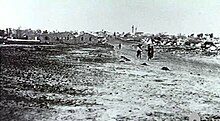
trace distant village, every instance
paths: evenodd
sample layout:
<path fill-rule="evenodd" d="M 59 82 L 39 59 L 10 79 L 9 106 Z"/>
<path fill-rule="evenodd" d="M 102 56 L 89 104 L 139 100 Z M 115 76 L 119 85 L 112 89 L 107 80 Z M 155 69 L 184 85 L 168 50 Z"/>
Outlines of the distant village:
<path fill-rule="evenodd" d="M 152 44 L 156 46 L 173 46 L 171 47 L 180 46 L 185 46 L 193 48 L 205 49 L 211 51 L 218 51 L 220 48 L 220 42 L 219 37 L 215 37 L 212 33 L 203 33 L 186 35 L 182 34 L 174 35 L 169 35 L 165 33 L 152 34 L 143 32 L 137 31 L 137 27 L 132 26 L 130 32 L 110 32 L 102 30 L 103 31 L 94 32 L 90 32 L 80 31 L 82 32 L 72 31 L 58 32 L 56 31 L 50 32 L 46 30 L 41 30 L 23 29 L 19 28 L 17 29 L 7 28 L 4 30 L 0 30 L 0 40 L 1 44 L 19 43 L 23 43 L 54 44 L 71 44 L 94 43 L 104 43 L 108 41 L 110 41 L 114 39 L 118 39 L 122 41 L 133 42 L 139 42 L 145 44 Z"/>

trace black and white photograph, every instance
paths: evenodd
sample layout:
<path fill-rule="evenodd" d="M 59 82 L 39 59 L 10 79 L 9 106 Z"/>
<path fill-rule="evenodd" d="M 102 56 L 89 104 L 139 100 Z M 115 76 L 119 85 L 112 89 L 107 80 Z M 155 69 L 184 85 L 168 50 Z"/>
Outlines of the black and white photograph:
<path fill-rule="evenodd" d="M 220 121 L 220 0 L 0 0 L 0 121 Z"/>

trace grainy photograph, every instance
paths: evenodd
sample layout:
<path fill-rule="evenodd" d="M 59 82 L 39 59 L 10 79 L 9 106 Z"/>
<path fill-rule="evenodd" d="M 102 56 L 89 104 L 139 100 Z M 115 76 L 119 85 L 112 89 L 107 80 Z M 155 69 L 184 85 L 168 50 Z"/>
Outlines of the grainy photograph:
<path fill-rule="evenodd" d="M 220 121 L 220 116 L 220 0 L 0 0 L 0 121 Z"/>

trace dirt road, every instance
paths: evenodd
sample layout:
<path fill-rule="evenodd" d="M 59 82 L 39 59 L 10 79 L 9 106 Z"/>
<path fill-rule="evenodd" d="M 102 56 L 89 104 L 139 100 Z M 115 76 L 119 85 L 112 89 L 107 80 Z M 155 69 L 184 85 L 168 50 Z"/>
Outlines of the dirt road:
<path fill-rule="evenodd" d="M 4 67 L 7 71 L 2 71 L 2 80 L 1 87 L 3 91 L 1 98 L 1 119 L 36 120 L 101 120 L 155 120 L 188 120 L 189 115 L 193 112 L 197 112 L 204 120 L 212 116 L 214 120 L 220 118 L 220 75 L 220 65 L 203 58 L 204 61 L 197 61 L 201 59 L 182 56 L 175 56 L 169 53 L 156 53 L 154 60 L 147 61 L 145 52 L 142 60 L 137 59 L 135 49 L 129 44 L 123 44 L 121 50 L 111 51 L 113 50 L 104 51 L 103 48 L 94 48 L 66 49 L 59 51 L 53 51 L 46 54 L 45 62 L 53 63 L 47 68 L 45 68 L 48 63 L 43 67 L 34 66 L 30 68 L 28 67 L 18 72 L 16 70 L 22 68 L 12 64 L 14 70 L 8 70 Z M 131 61 L 121 62 L 117 59 L 115 61 L 114 56 L 119 57 L 122 55 L 132 60 Z M 160 70 L 164 66 L 168 67 L 170 71 Z M 44 61 L 36 59 L 37 56 L 33 56 L 37 62 L 43 63 Z M 9 58 L 7 54 L 2 56 Z M 17 76 L 17 72 L 23 77 Z M 96 56 L 102 53 L 101 57 Z M 112 44 L 117 46 L 117 42 Z M 30 78 L 27 74 L 31 73 Z M 96 57 L 96 60 L 90 59 Z M 140 65 L 146 63 L 149 65 Z M 6 68 L 12 68 L 10 65 Z M 6 72 L 10 72 L 9 76 Z M 35 76 L 32 72 L 36 72 Z M 18 109 L 13 111 L 12 109 Z"/>

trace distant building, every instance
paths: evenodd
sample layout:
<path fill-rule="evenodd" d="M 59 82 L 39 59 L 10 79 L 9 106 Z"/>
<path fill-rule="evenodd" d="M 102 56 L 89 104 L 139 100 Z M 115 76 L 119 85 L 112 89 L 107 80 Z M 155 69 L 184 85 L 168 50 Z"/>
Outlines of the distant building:
<path fill-rule="evenodd" d="M 144 32 L 135 32 L 135 35 L 139 35 L 140 36 L 144 34 Z"/>
<path fill-rule="evenodd" d="M 39 39 L 43 41 L 41 42 L 52 44 L 76 44 L 77 42 L 76 43 L 76 38 L 72 33 L 68 32 L 60 32 L 58 33 L 45 33 L 41 34 L 39 38 L 41 38 Z"/>
<path fill-rule="evenodd" d="M 137 26 L 135 29 L 135 34 L 137 31 Z"/>
<path fill-rule="evenodd" d="M 77 36 L 76 37 L 76 43 L 97 43 L 98 41 L 98 37 L 92 34 L 88 33 L 83 33 Z"/>

